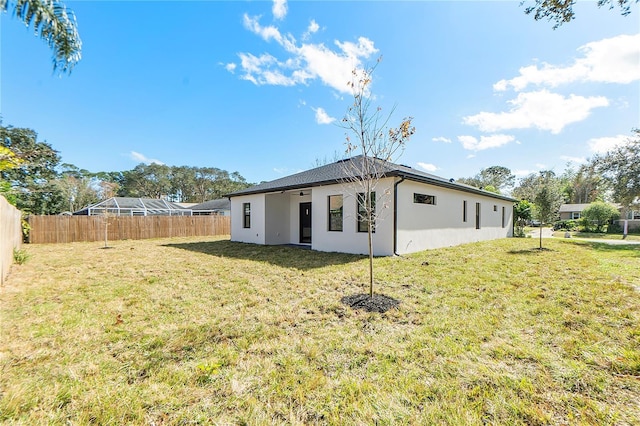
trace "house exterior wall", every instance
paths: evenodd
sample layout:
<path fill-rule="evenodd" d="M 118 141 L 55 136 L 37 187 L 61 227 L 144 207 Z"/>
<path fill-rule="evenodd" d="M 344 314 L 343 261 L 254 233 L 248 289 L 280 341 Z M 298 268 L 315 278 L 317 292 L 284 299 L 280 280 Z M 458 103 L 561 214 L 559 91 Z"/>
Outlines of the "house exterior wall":
<path fill-rule="evenodd" d="M 276 193 L 278 194 L 266 194 L 265 199 L 265 244 L 273 245 L 290 243 L 291 239 L 290 234 L 290 228 L 289 224 L 291 220 L 290 215 L 290 194 Z"/>
<path fill-rule="evenodd" d="M 265 233 L 265 194 L 254 194 L 234 197 L 231 200 L 231 241 L 261 244 L 266 244 Z M 243 228 L 243 203 L 251 203 L 251 219 L 250 228 Z"/>
<path fill-rule="evenodd" d="M 398 185 L 397 234 L 397 254 L 405 254 L 423 250 L 450 246 L 479 241 L 509 237 L 513 235 L 513 203 L 499 199 L 406 180 Z M 414 193 L 436 196 L 436 205 L 414 203 Z M 480 203 L 480 229 L 476 229 L 476 203 Z M 463 203 L 466 199 L 467 205 L 467 220 L 463 221 Z M 502 210 L 503 206 L 505 211 L 504 228 L 502 221 Z"/>
<path fill-rule="evenodd" d="M 316 187 L 312 188 L 312 249 L 321 251 L 350 253 L 355 254 L 368 254 L 368 232 L 357 232 L 357 191 L 354 186 L 339 184 Z M 380 216 L 376 222 L 375 232 L 373 236 L 374 256 L 386 256 L 393 255 L 393 178 L 388 178 L 380 180 L 375 190 L 377 211 Z M 329 231 L 329 195 L 343 195 L 343 231 Z"/>
<path fill-rule="evenodd" d="M 304 195 L 300 197 L 300 190 L 283 193 L 256 194 L 231 197 L 231 241 L 261 244 L 299 244 L 300 233 L 299 212 L 301 202 L 312 202 L 312 249 L 320 251 L 368 254 L 367 233 L 357 231 L 357 191 L 350 186 L 338 184 L 307 188 L 302 191 Z M 486 240 L 510 237 L 513 231 L 513 202 L 408 180 L 403 180 L 397 187 L 397 254 L 405 254 L 430 249 Z M 394 255 L 394 184 L 400 178 L 387 178 L 379 181 L 376 191 L 379 218 L 376 223 L 376 231 L 373 236 L 374 256 Z M 329 231 L 329 195 L 343 195 L 343 231 Z M 243 205 L 247 202 L 251 203 L 251 228 L 243 228 Z M 436 204 L 414 203 L 414 193 L 436 197 Z M 476 203 L 480 203 L 480 229 L 476 229 Z M 467 205 L 467 221 L 463 222 L 463 203 L 466 199 Z M 502 208 L 505 212 L 504 227 L 502 219 Z"/>
<path fill-rule="evenodd" d="M 628 219 L 627 222 L 627 229 L 629 232 L 633 232 L 640 231 L 640 219 Z M 616 220 L 618 221 L 614 221 L 623 229 L 625 221 L 623 220 Z"/>
<path fill-rule="evenodd" d="M 559 215 L 559 219 L 562 220 L 578 220 L 581 216 L 581 212 L 579 211 L 574 211 L 576 212 L 570 211 L 566 211 L 564 212 L 560 212 Z M 573 217 L 576 216 L 578 217 Z"/>

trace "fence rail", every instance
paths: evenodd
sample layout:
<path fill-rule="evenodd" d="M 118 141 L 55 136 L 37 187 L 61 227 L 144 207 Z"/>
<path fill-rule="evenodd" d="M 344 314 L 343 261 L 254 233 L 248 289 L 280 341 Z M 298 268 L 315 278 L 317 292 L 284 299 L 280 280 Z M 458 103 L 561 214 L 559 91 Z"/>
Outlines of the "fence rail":
<path fill-rule="evenodd" d="M 21 248 L 22 239 L 21 212 L 5 200 L 4 197 L 0 196 L 0 285 L 4 284 L 4 280 L 9 272 L 10 267 L 13 262 L 13 250 Z"/>
<path fill-rule="evenodd" d="M 224 235 L 230 234 L 230 217 L 224 216 L 210 215 L 212 216 L 139 216 L 135 217 L 115 216 L 108 217 L 98 216 L 29 216 L 28 221 L 31 228 L 28 239 L 29 243 L 37 244 L 44 243 L 60 243 L 102 241 L 106 239 L 110 241 L 129 239 L 138 239 Z"/>

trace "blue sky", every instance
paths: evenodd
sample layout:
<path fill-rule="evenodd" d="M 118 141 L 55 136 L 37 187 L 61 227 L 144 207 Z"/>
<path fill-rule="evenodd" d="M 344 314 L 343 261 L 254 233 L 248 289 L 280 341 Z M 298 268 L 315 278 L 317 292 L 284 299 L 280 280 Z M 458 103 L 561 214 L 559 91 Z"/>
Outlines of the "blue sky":
<path fill-rule="evenodd" d="M 628 18 L 588 1 L 575 6 L 576 20 L 553 31 L 551 22 L 535 22 L 516 1 L 395 2 L 387 1 L 276 1 L 162 1 L 70 1 L 66 3 L 75 12 L 83 45 L 82 59 L 70 75 L 59 76 L 52 73 L 50 49 L 19 22 L 6 13 L 1 16 L 0 109 L 4 125 L 32 128 L 62 154 L 62 160 L 93 172 L 131 169 L 141 162 L 159 162 L 170 165 L 210 166 L 239 172 L 251 182 L 270 180 L 308 168 L 344 152 L 345 131 L 337 125 L 352 100 L 346 86 L 352 68 L 375 63 L 377 57 L 384 57 L 373 76 L 373 103 L 386 111 L 396 108 L 390 123 L 397 124 L 406 116 L 412 116 L 417 130 L 398 162 L 448 178 L 471 177 L 484 168 L 496 165 L 508 167 L 519 176 L 545 168 L 563 172 L 568 162 L 578 163 L 623 141 L 640 122 L 640 10 L 634 5 Z"/>

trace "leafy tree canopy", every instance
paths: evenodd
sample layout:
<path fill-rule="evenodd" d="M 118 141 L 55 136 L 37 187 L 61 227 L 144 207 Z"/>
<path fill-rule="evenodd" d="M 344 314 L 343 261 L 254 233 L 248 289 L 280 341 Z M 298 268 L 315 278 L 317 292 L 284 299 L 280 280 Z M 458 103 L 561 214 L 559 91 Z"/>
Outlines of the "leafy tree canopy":
<path fill-rule="evenodd" d="M 484 189 L 491 192 L 497 193 L 508 192 L 513 186 L 515 182 L 515 175 L 512 174 L 510 169 L 502 166 L 492 166 L 481 170 L 478 174 L 473 177 L 467 178 L 460 178 L 456 180 L 458 183 L 462 183 Z"/>
<path fill-rule="evenodd" d="M 605 224 L 607 224 L 610 220 L 619 216 L 619 212 L 617 208 L 609 203 L 599 202 L 594 202 L 584 209 L 581 216 L 587 221 L 596 225 L 595 232 L 601 232 Z"/>
<path fill-rule="evenodd" d="M 53 51 L 52 63 L 54 71 L 59 70 L 64 73 L 70 73 L 81 57 L 82 43 L 78 32 L 75 14 L 59 0 L 0 0 L 0 10 L 6 12 L 11 9 L 14 16 L 23 21 L 27 27 L 31 27 L 36 35 L 44 41 Z"/>
<path fill-rule="evenodd" d="M 59 153 L 46 143 L 37 141 L 37 133 L 31 129 L 23 128 L 5 127 L 0 124 L 0 142 L 1 146 L 11 151 L 19 161 L 18 165 L 10 169 L 0 170 L 0 179 L 9 183 L 16 198 L 16 207 L 28 213 L 39 214 L 57 213 L 62 199 L 53 184 L 58 175 L 56 169 L 60 161 Z"/>
<path fill-rule="evenodd" d="M 569 22 L 575 18 L 575 13 L 573 9 L 576 0 L 534 0 L 533 4 L 529 1 L 524 0 L 521 4 L 526 5 L 525 10 L 525 14 L 532 14 L 535 20 L 546 20 L 554 22 L 553 29 L 556 29 L 565 23 Z M 630 14 L 633 3 L 638 3 L 638 0 L 597 0 L 597 7 L 607 6 L 610 9 L 618 8 L 623 16 Z"/>
<path fill-rule="evenodd" d="M 596 171 L 600 173 L 609 184 L 613 192 L 614 199 L 622 205 L 626 210 L 635 204 L 640 203 L 640 129 L 633 129 L 634 136 L 627 140 L 626 144 L 617 147 L 611 151 L 601 156 L 597 156 L 592 160 L 592 164 Z"/>

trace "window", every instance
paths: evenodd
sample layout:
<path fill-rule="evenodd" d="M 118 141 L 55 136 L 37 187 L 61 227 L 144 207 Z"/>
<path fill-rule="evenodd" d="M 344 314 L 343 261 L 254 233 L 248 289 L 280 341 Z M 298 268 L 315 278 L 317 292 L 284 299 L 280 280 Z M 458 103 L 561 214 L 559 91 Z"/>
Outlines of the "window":
<path fill-rule="evenodd" d="M 580 219 L 581 215 L 581 213 L 579 212 L 571 212 L 571 219 L 574 220 Z"/>
<path fill-rule="evenodd" d="M 416 193 L 414 193 L 413 196 L 413 201 L 414 203 L 427 204 L 435 205 L 436 203 L 436 198 L 435 196 Z"/>
<path fill-rule="evenodd" d="M 476 229 L 480 229 L 480 219 L 481 205 L 480 203 L 476 203 L 476 215 L 475 220 L 476 224 L 475 225 Z"/>
<path fill-rule="evenodd" d="M 502 208 L 502 218 L 501 220 L 502 228 L 505 228 L 506 210 L 504 206 Z"/>
<path fill-rule="evenodd" d="M 467 201 L 465 200 L 463 200 L 463 222 L 467 222 Z"/>
<path fill-rule="evenodd" d="M 365 193 L 358 193 L 357 198 L 357 232 L 368 232 L 368 225 L 366 207 L 367 204 L 366 201 Z M 376 198 L 375 192 L 371 192 L 369 197 L 371 206 L 372 216 L 373 217 L 375 213 L 376 208 L 375 204 Z M 375 219 L 372 225 L 372 231 L 375 232 Z"/>
<path fill-rule="evenodd" d="M 343 231 L 343 195 L 332 195 L 328 197 L 328 213 L 329 217 L 328 224 L 328 231 Z"/>
<path fill-rule="evenodd" d="M 243 203 L 243 228 L 250 228 L 251 217 L 250 213 L 251 209 L 250 207 L 250 203 Z"/>

